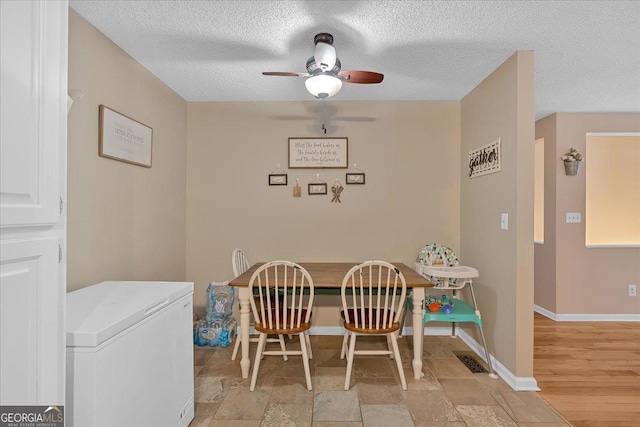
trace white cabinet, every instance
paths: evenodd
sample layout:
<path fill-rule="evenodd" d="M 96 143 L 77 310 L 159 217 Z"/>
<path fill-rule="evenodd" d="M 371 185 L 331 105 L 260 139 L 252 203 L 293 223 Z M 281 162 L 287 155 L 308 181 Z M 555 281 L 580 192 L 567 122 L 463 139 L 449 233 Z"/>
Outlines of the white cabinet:
<path fill-rule="evenodd" d="M 10 2 L 0 2 L 0 53 L 2 68 L 0 83 L 2 124 L 0 128 L 2 142 L 1 146 L 0 213 L 3 227 L 17 225 L 52 224 L 60 221 L 60 148 L 66 138 L 66 92 L 67 8 L 59 2 Z"/>
<path fill-rule="evenodd" d="M 62 207 L 65 196 L 68 3 L 64 1 L 44 1 L 0 1 L 0 310 L 0 405 L 63 405 L 65 387 L 64 304 L 65 288 L 64 247 L 66 225 Z"/>
<path fill-rule="evenodd" d="M 59 365 L 63 362 L 60 352 L 62 345 L 57 334 L 50 335 L 46 325 L 41 325 L 44 320 L 51 317 L 55 319 L 63 301 L 56 287 L 59 265 L 58 260 L 59 246 L 57 237 L 4 241 L 0 245 L 0 299 L 2 306 L 0 313 L 0 362 L 2 377 L 0 384 L 0 400 L 3 405 L 22 405 L 26 402 L 38 402 L 44 399 L 52 399 L 56 397 L 56 391 L 60 392 L 63 378 Z"/>

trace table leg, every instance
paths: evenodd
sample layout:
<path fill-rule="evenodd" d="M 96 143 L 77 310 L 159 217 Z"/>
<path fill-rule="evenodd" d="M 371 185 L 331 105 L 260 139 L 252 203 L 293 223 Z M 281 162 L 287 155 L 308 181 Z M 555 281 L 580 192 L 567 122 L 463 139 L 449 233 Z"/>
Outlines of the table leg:
<path fill-rule="evenodd" d="M 413 370 L 415 379 L 419 379 L 424 376 L 422 369 L 423 363 L 422 359 L 423 349 L 423 333 L 424 329 L 423 324 L 424 306 L 425 292 L 424 288 L 416 287 L 412 289 L 413 305 L 413 337 L 414 357 L 412 363 Z"/>
<path fill-rule="evenodd" d="M 250 360 L 249 355 L 250 341 L 249 334 L 251 317 L 250 296 L 248 287 L 239 287 L 238 295 L 240 303 L 241 347 L 241 360 L 240 364 L 243 378 L 248 378 L 250 367 Z"/>

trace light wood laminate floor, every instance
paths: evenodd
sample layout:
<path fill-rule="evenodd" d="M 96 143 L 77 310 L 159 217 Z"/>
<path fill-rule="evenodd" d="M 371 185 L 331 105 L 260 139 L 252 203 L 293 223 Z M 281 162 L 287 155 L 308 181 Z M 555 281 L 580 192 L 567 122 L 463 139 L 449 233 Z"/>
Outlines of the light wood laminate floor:
<path fill-rule="evenodd" d="M 361 356 L 355 358 L 350 391 L 343 390 L 347 362 L 339 358 L 342 336 L 311 336 L 313 358 L 311 362 L 313 391 L 306 390 L 303 366 L 300 357 L 290 356 L 286 362 L 279 356 L 266 356 L 261 363 L 257 386 L 254 392 L 248 391 L 250 379 L 242 379 L 239 360 L 230 361 L 231 348 L 194 348 L 196 416 L 190 426 L 207 427 L 309 426 L 314 427 L 465 427 L 565 427 L 570 424 L 543 400 L 538 392 L 515 392 L 503 380 L 489 378 L 487 374 L 473 374 L 459 361 L 454 352 L 471 353 L 470 349 L 458 338 L 445 337 L 424 337 L 424 378 L 417 380 L 412 377 L 410 340 L 406 337 L 399 340 L 400 351 L 408 386 L 408 391 L 402 391 L 394 360 L 384 356 Z M 360 350 L 366 345 L 372 348 L 386 348 L 386 339 L 377 337 L 358 338 Z M 297 346 L 297 340 L 287 342 L 287 346 Z"/>
<path fill-rule="evenodd" d="M 640 427 L 640 322 L 557 322 L 536 313 L 534 319 L 534 375 L 541 390 L 541 396 L 577 427 Z"/>

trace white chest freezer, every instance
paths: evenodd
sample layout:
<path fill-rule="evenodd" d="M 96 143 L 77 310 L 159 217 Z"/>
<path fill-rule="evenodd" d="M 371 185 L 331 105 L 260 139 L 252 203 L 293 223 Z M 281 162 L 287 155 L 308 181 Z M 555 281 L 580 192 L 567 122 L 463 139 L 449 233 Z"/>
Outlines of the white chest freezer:
<path fill-rule="evenodd" d="M 78 290 L 67 294 L 67 329 L 66 416 L 67 426 L 84 427 L 130 427 L 188 426 L 194 415 L 193 348 L 192 314 L 193 310 L 193 283 L 173 282 L 144 282 L 108 281 Z"/>

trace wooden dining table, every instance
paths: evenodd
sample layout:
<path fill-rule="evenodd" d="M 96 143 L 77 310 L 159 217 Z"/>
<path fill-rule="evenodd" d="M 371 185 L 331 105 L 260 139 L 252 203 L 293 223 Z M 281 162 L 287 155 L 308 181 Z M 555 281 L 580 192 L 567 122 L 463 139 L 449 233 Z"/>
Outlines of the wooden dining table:
<path fill-rule="evenodd" d="M 412 363 L 414 378 L 419 379 L 424 375 L 422 371 L 423 335 L 423 324 L 425 288 L 433 287 L 433 283 L 402 263 L 392 263 L 402 272 L 408 288 L 412 290 L 413 304 L 413 346 L 414 354 Z M 249 338 L 251 318 L 251 313 L 249 285 L 253 273 L 264 263 L 260 262 L 255 264 L 248 270 L 230 282 L 231 286 L 237 287 L 237 294 L 240 302 L 241 348 L 242 356 L 240 364 L 243 378 L 248 378 L 250 369 L 249 346 Z M 360 263 L 312 262 L 308 263 L 302 262 L 298 264 L 308 271 L 313 281 L 315 289 L 340 289 L 345 275 L 351 268 Z"/>

